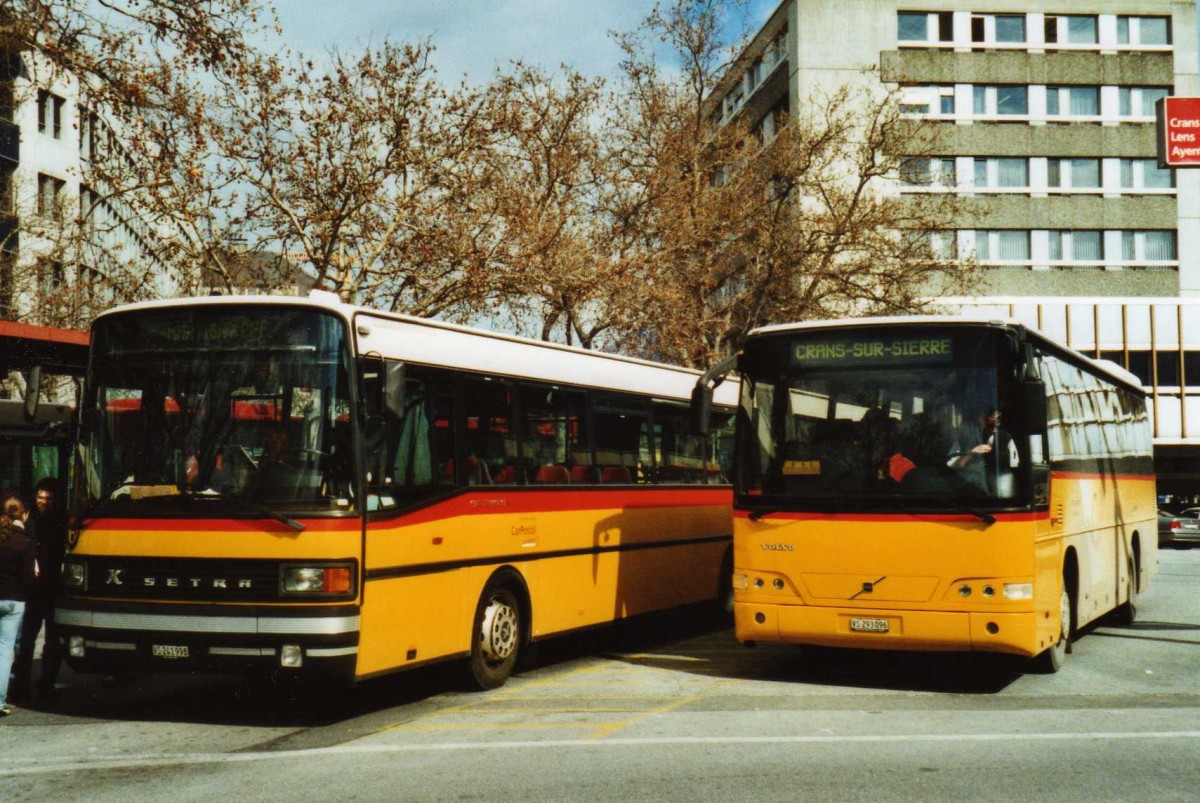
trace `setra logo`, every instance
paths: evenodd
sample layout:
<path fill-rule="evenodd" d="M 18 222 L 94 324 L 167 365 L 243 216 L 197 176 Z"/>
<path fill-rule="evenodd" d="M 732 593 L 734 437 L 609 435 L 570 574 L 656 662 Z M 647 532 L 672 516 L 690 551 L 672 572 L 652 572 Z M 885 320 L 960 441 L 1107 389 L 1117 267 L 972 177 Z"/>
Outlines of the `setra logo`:
<path fill-rule="evenodd" d="M 762 549 L 768 551 L 794 551 L 795 549 L 794 545 L 783 543 L 764 543 L 760 545 Z"/>

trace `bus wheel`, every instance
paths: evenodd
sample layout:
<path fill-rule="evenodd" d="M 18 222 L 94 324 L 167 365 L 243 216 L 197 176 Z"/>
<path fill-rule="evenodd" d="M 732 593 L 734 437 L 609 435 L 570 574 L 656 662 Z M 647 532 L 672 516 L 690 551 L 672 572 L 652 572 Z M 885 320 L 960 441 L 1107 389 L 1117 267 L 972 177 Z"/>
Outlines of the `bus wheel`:
<path fill-rule="evenodd" d="M 521 641 L 521 611 L 516 595 L 505 585 L 489 582 L 482 595 L 477 606 L 473 626 L 473 634 L 470 657 L 470 667 L 474 681 L 482 689 L 487 690 L 500 687 L 507 681 L 516 663 Z"/>
<path fill-rule="evenodd" d="M 1131 626 L 1135 623 L 1137 611 L 1137 597 L 1140 575 L 1140 561 L 1136 552 L 1129 557 L 1128 576 L 1128 593 L 1127 600 L 1116 608 L 1113 614 L 1114 622 L 1120 626 Z"/>
<path fill-rule="evenodd" d="M 1038 656 L 1038 665 L 1041 670 L 1048 673 L 1056 673 L 1064 666 L 1068 651 L 1073 617 L 1072 606 L 1073 602 L 1064 577 L 1060 601 L 1060 634 L 1057 642 Z"/>

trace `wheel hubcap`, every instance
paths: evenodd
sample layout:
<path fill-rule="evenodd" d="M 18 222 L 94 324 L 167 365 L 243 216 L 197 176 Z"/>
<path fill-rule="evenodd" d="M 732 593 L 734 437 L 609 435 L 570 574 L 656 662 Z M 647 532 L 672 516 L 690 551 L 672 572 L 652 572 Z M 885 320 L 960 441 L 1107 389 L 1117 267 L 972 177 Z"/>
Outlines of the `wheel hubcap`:
<path fill-rule="evenodd" d="M 1071 621 L 1070 610 L 1070 598 L 1067 589 L 1063 588 L 1060 604 L 1060 639 L 1064 642 L 1069 638 Z"/>
<path fill-rule="evenodd" d="M 503 661 L 514 653 L 517 645 L 518 623 L 516 612 L 513 607 L 493 598 L 484 612 L 480 637 L 482 653 L 490 661 Z"/>

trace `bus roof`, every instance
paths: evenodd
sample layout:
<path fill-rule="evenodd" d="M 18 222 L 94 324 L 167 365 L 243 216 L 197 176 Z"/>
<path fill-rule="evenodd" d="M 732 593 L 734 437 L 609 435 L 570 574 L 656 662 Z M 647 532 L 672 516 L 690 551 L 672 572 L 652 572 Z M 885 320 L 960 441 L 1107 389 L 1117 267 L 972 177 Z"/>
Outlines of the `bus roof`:
<path fill-rule="evenodd" d="M 1091 370 L 1142 395 L 1145 391 L 1136 375 L 1112 361 L 1094 359 L 1059 342 L 1013 318 L 990 316 L 952 315 L 911 315 L 836 319 L 801 322 L 760 327 L 748 332 L 747 339 L 785 333 L 791 331 L 807 331 L 823 329 L 943 325 L 986 326 L 1006 327 L 1023 331 L 1042 343 L 1081 362 Z"/>
<path fill-rule="evenodd" d="M 97 321 L 111 315 L 148 310 L 198 306 L 275 305 L 328 310 L 347 321 L 359 356 L 370 353 L 405 361 L 543 381 L 687 399 L 702 371 L 636 358 L 395 313 L 385 312 L 343 303 L 333 293 L 314 291 L 308 296 L 211 296 L 150 301 L 118 306 L 99 315 Z M 737 382 L 729 382 L 717 388 L 716 403 L 733 406 L 737 398 Z"/>
<path fill-rule="evenodd" d="M 86 370 L 89 336 L 86 332 L 7 321 L 0 321 L 0 371 L 25 371 L 36 365 L 41 365 L 47 372 L 80 375 Z"/>

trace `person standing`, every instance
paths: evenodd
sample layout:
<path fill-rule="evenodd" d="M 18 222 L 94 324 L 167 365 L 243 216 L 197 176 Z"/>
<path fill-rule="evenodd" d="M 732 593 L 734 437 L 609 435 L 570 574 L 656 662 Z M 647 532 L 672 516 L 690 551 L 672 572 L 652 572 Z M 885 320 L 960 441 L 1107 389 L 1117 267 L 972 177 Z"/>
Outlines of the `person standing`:
<path fill-rule="evenodd" d="M 24 505 L 15 497 L 5 501 L 4 511 L 0 516 L 0 717 L 7 717 L 13 712 L 8 703 L 9 680 L 17 639 L 20 631 L 27 598 L 34 584 L 35 550 L 33 543 L 16 523 L 24 513 Z"/>
<path fill-rule="evenodd" d="M 14 687 L 19 694 L 27 694 L 32 681 L 32 667 L 37 637 L 44 622 L 45 630 L 43 643 L 41 676 L 37 688 L 39 698 L 48 701 L 54 697 L 57 678 L 61 662 L 61 647 L 54 618 L 55 601 L 61 579 L 61 568 L 65 553 L 67 536 L 67 524 L 60 507 L 57 481 L 48 477 L 38 482 L 35 489 L 35 509 L 26 521 L 26 532 L 35 544 L 38 572 L 34 587 L 28 598 L 14 673 Z"/>

